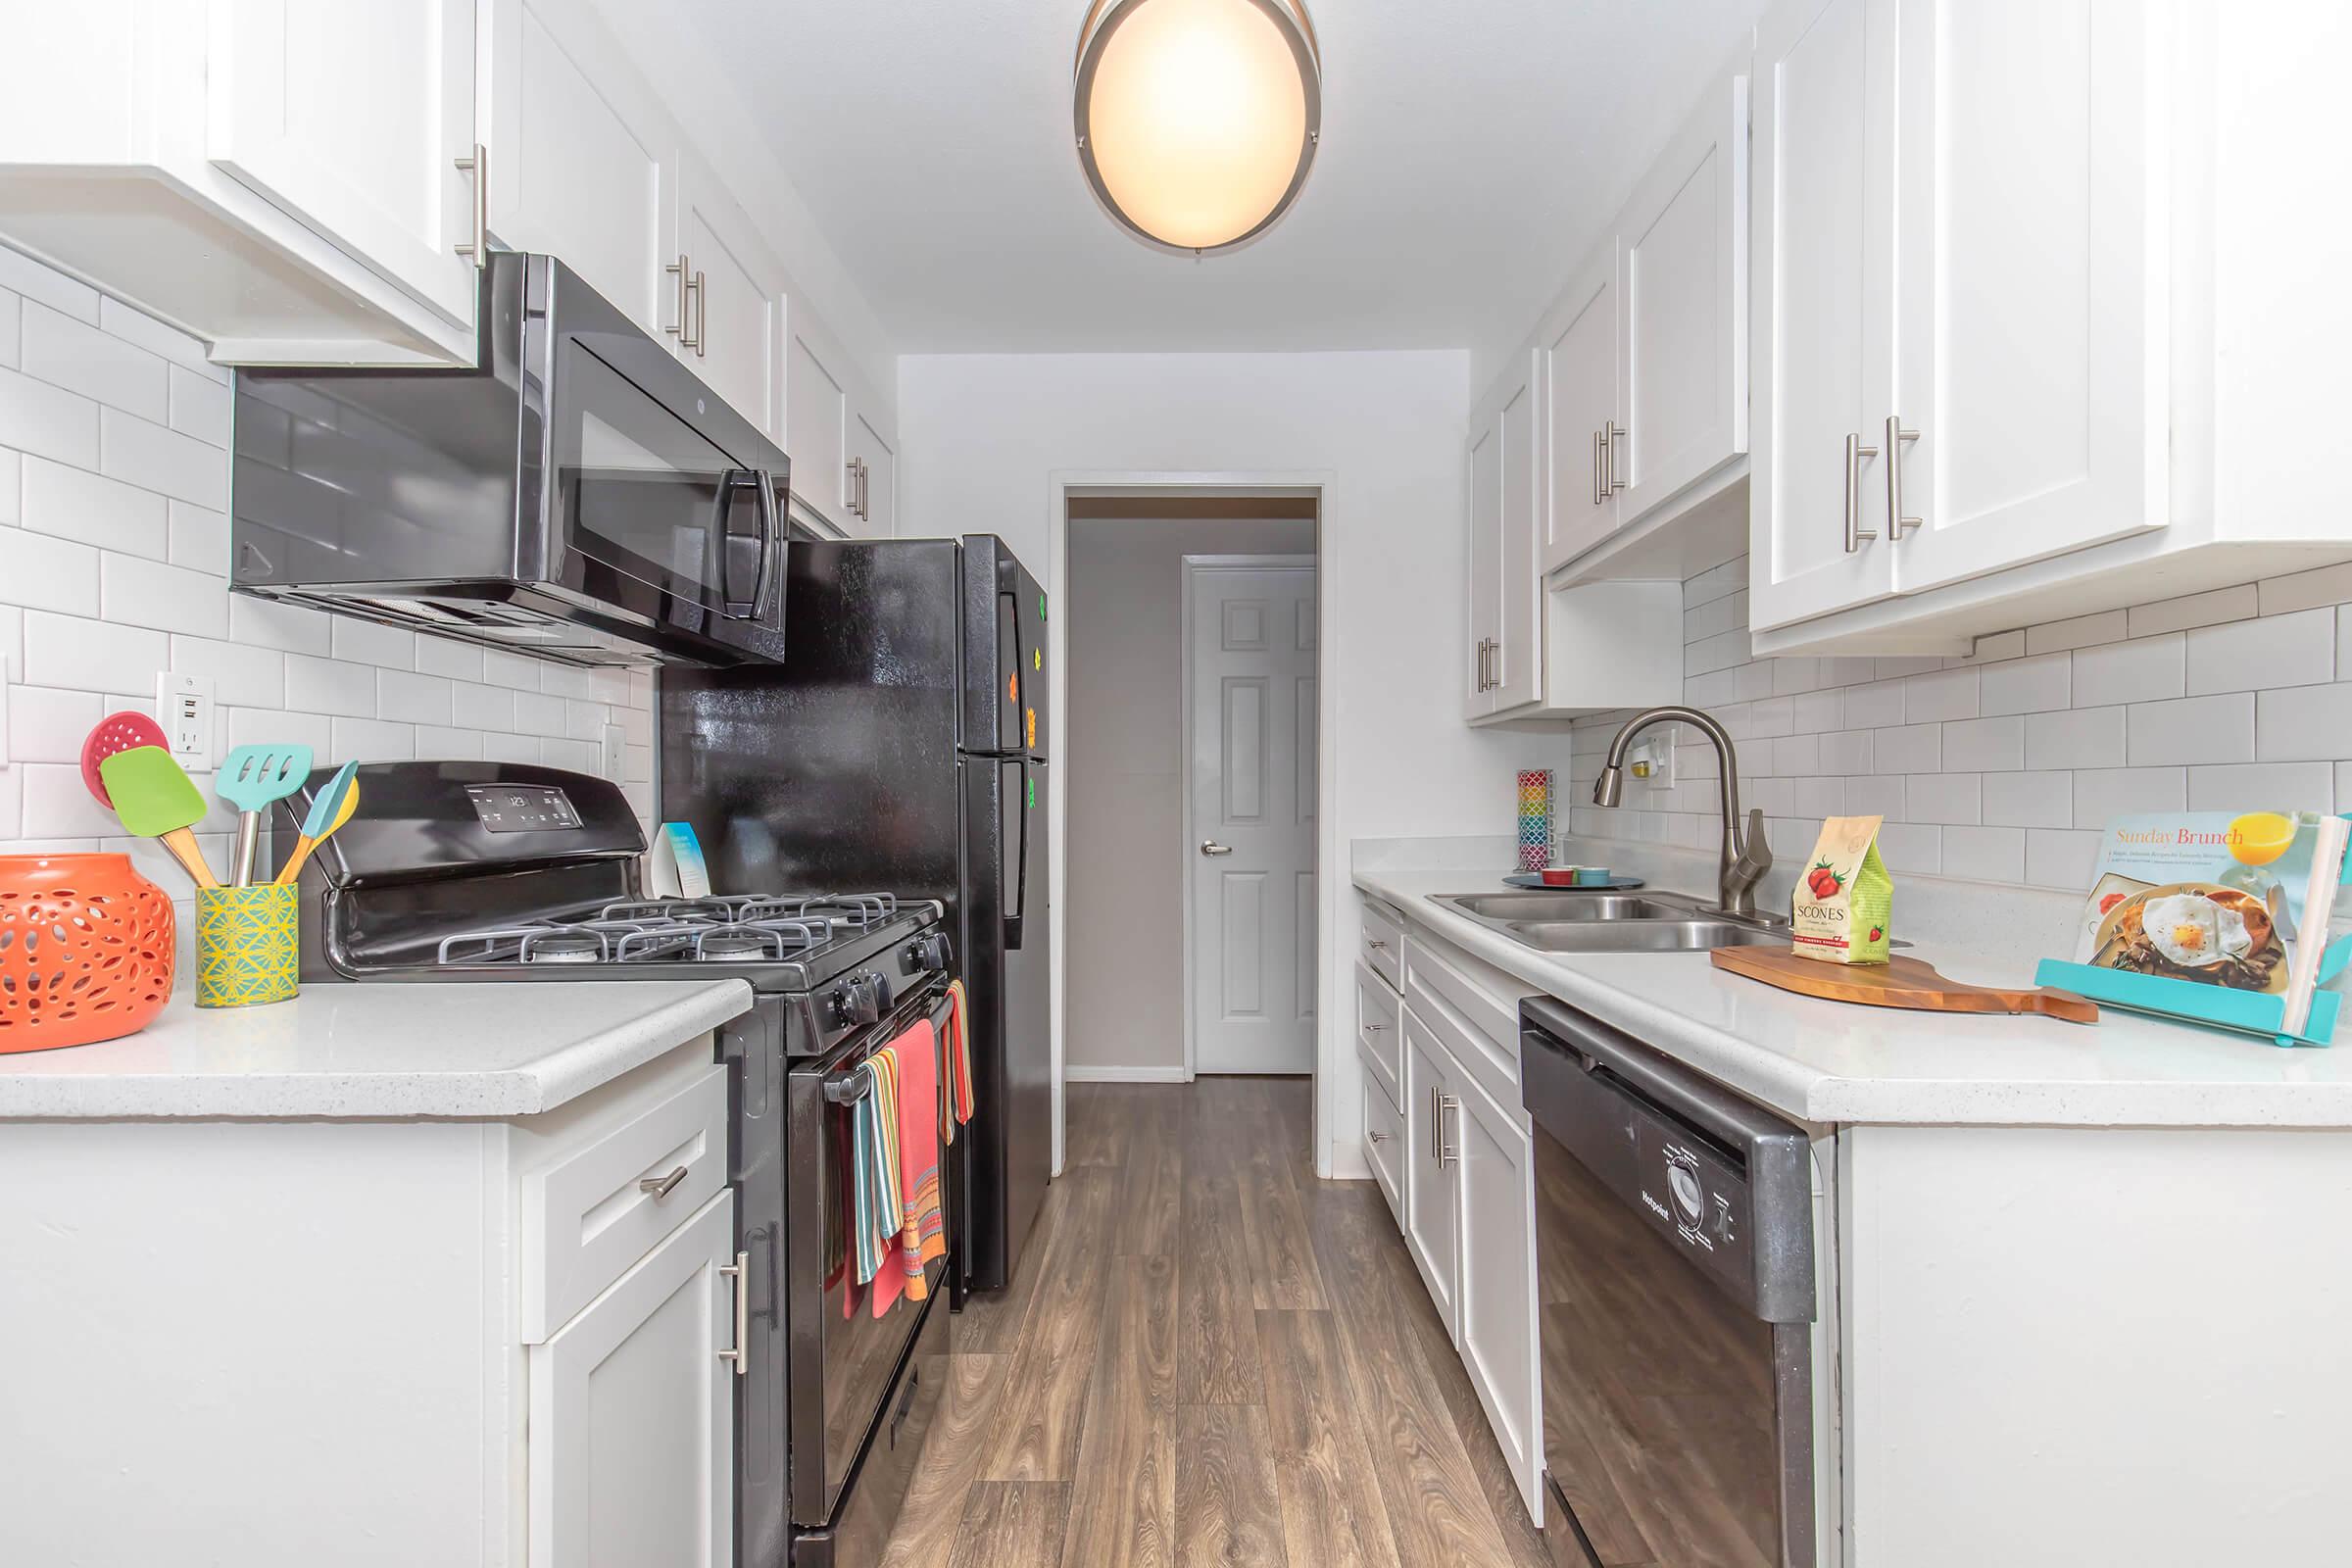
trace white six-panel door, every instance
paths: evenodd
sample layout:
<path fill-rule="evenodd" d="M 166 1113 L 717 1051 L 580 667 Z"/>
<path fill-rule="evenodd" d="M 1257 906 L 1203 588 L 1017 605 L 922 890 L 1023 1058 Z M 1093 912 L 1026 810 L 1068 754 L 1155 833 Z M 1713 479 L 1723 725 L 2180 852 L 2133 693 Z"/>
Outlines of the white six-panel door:
<path fill-rule="evenodd" d="M 1191 615 L 1186 640 L 1190 698 L 1187 858 L 1193 882 L 1191 951 L 1194 1071 L 1204 1073 L 1306 1073 L 1314 1066 L 1316 947 L 1315 850 L 1317 703 L 1315 573 L 1312 564 L 1215 564 L 1189 557 L 1185 565 Z"/>
<path fill-rule="evenodd" d="M 2163 344 L 2165 205 L 2155 183 L 2168 168 L 2165 53 L 2152 45 L 2165 8 L 2142 0 L 1901 0 L 1898 21 L 1896 404 L 1888 409 L 1917 439 L 1897 441 L 1904 514 L 1922 519 L 1893 548 L 1897 588 L 1908 593 L 2160 526 L 2167 516 L 2168 389 Z"/>
<path fill-rule="evenodd" d="M 305 4 L 298 0 L 216 0 L 207 62 L 207 149 L 212 161 L 458 323 L 471 323 L 476 284 L 473 264 L 455 247 L 472 241 L 473 178 L 456 163 L 471 156 L 474 139 L 474 9 L 472 0 L 338 0 L 333 4 Z"/>
<path fill-rule="evenodd" d="M 1759 23 L 1753 79 L 1753 178 L 1751 339 L 1750 625 L 1766 629 L 1883 598 L 1894 592 L 1893 560 L 1886 535 L 1881 471 L 1867 456 L 1846 462 L 1846 442 L 1873 448 L 1892 391 L 1886 325 L 1892 300 L 1893 0 L 1781 0 Z"/>

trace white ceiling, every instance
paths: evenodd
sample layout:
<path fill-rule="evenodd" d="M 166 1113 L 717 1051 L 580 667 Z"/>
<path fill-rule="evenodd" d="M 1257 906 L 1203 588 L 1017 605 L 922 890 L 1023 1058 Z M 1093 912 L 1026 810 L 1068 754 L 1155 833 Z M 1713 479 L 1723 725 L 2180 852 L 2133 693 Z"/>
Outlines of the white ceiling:
<path fill-rule="evenodd" d="M 1308 0 L 1324 52 L 1325 113 L 1318 160 L 1294 211 L 1250 247 L 1203 259 L 1162 254 L 1132 239 L 1094 203 L 1071 147 L 1070 75 L 1083 0 L 689 0 L 717 69 L 725 73 L 901 353 L 1459 347 L 1493 354 L 1531 324 L 1711 76 L 1726 64 L 1764 0 Z"/>

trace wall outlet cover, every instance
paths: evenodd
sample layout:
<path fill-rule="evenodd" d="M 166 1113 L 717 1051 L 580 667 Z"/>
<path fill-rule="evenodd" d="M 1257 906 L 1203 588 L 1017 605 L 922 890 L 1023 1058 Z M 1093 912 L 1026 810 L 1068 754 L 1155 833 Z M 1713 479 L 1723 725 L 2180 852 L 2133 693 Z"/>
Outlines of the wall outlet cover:
<path fill-rule="evenodd" d="M 625 762 L 623 728 L 615 724 L 606 724 L 601 729 L 601 772 L 608 780 L 617 783 L 622 781 Z"/>
<path fill-rule="evenodd" d="M 168 738 L 171 753 L 190 773 L 213 771 L 217 766 L 217 734 L 216 680 L 211 677 L 164 670 L 157 675 L 156 715 Z"/>

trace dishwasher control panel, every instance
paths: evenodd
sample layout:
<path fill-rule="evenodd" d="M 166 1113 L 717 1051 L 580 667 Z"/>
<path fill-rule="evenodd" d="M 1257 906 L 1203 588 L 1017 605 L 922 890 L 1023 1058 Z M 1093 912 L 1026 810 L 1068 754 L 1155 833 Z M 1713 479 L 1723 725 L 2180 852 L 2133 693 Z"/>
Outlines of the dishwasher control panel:
<path fill-rule="evenodd" d="M 1664 1118 L 1637 1116 L 1635 1132 L 1639 1207 L 1650 1224 L 1703 1270 L 1740 1289 L 1751 1278 L 1753 1263 L 1748 1224 L 1749 1196 L 1744 1179 L 1709 1149 Z"/>

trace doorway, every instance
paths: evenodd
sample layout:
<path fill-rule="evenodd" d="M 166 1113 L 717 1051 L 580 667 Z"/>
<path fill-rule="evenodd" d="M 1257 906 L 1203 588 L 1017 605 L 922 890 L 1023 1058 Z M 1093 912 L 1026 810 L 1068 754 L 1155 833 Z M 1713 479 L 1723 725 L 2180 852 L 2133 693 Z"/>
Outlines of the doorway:
<path fill-rule="evenodd" d="M 1191 913 L 1197 868 L 1245 858 L 1200 855 L 1193 816 L 1194 683 L 1188 676 L 1192 622 L 1205 612 L 1186 590 L 1203 562 L 1240 571 L 1264 563 L 1304 583 L 1309 647 L 1291 653 L 1304 661 L 1308 708 L 1320 699 L 1312 586 L 1317 550 L 1317 499 L 1312 493 L 1251 494 L 1229 490 L 1113 489 L 1068 493 L 1063 579 L 1063 779 L 1064 1077 L 1067 1082 L 1183 1082 L 1200 1072 L 1223 1072 L 1230 1054 L 1198 1060 L 1194 1033 L 1205 968 Z M 1305 949 L 1286 960 L 1278 1005 L 1262 983 L 1254 1002 L 1245 986 L 1233 988 L 1243 1006 L 1218 1012 L 1303 1014 L 1303 1054 L 1260 1054 L 1284 1073 L 1312 1072 L 1315 995 L 1314 890 L 1318 717 L 1308 717 L 1303 760 L 1291 752 L 1281 790 L 1286 812 L 1299 816 L 1295 791 L 1305 786 L 1305 842 L 1297 870 L 1285 866 L 1284 919 L 1295 932 L 1299 898 L 1305 897 Z M 1271 774 L 1259 778 L 1257 810 L 1270 808 Z M 1270 683 L 1258 696 L 1257 717 L 1272 720 Z M 1283 636 L 1298 641 L 1295 610 Z M 1241 641 L 1272 641 L 1269 627 Z M 1271 671 L 1238 676 L 1272 682 Z"/>

